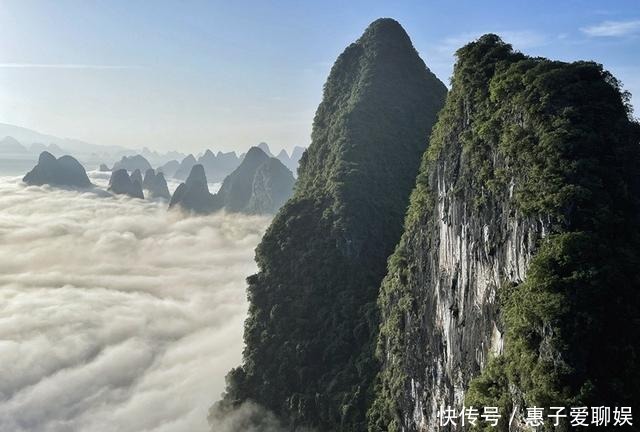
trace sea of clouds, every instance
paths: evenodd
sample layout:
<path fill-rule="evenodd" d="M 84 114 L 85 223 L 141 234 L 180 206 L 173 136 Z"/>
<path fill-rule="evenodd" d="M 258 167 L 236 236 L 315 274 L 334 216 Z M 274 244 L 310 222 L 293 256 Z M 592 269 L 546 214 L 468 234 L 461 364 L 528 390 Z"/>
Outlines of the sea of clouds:
<path fill-rule="evenodd" d="M 0 177 L 0 431 L 53 431 L 130 432 L 208 431 L 207 410 L 224 389 L 224 375 L 241 361 L 243 323 L 246 313 L 245 278 L 255 271 L 254 250 L 269 222 L 268 218 L 218 214 L 205 217 L 189 217 L 175 211 L 167 212 L 166 204 L 104 194 L 105 174 L 90 173 L 93 181 L 102 187 L 86 192 L 26 186 L 18 178 Z"/>

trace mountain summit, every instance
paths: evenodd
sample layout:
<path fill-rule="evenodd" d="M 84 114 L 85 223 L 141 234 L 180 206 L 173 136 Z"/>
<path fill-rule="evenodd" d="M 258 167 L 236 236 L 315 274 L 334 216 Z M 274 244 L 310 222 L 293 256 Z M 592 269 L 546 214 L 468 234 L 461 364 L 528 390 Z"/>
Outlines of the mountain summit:
<path fill-rule="evenodd" d="M 194 164 L 186 180 L 177 187 L 170 201 L 170 208 L 178 206 L 185 210 L 200 214 L 212 213 L 216 209 L 214 197 L 209 191 L 207 180 L 204 168 L 201 164 Z"/>

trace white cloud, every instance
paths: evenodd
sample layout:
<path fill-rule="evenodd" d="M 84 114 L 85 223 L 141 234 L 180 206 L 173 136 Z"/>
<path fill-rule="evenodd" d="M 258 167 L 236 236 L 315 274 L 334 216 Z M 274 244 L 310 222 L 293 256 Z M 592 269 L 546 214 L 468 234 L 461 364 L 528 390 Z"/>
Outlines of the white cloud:
<path fill-rule="evenodd" d="M 18 432 L 121 431 L 189 432 L 207 431 L 207 410 L 224 389 L 224 375 L 241 360 L 243 322 L 246 312 L 245 277 L 255 271 L 253 252 L 268 222 L 267 218 L 220 214 L 203 217 L 183 217 L 177 212 L 166 212 L 166 204 L 121 197 L 105 197 L 93 192 L 77 192 L 41 187 L 25 187 L 16 179 L 0 178 L 0 377 L 0 430 Z"/>
<path fill-rule="evenodd" d="M 582 28 L 581 31 L 589 36 L 598 37 L 619 37 L 631 35 L 640 32 L 640 20 L 629 20 L 627 21 L 605 21 L 599 24 Z"/>

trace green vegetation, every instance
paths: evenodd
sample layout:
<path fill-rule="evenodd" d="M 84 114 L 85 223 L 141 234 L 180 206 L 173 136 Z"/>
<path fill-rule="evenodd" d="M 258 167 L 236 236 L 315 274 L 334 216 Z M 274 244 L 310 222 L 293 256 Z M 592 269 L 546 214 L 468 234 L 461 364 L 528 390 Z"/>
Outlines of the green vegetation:
<path fill-rule="evenodd" d="M 336 62 L 325 85 L 324 96 L 315 116 L 311 145 L 302 158 L 294 195 L 276 216 L 255 253 L 260 272 L 248 279 L 249 316 L 245 325 L 244 363 L 228 375 L 227 393 L 211 412 L 213 416 L 220 415 L 250 399 L 271 410 L 293 428 L 303 425 L 331 431 L 365 430 L 365 414 L 372 397 L 372 381 L 378 367 L 372 352 L 379 322 L 375 304 L 387 259 L 401 235 L 403 219 L 428 134 L 444 101 L 447 89 L 424 65 L 401 26 L 392 19 L 375 21 L 357 42 L 349 46 Z"/>
<path fill-rule="evenodd" d="M 640 383 L 640 367 L 638 358 L 640 274 L 639 190 L 640 126 L 631 120 L 627 94 L 621 92 L 619 83 L 599 65 L 591 62 L 565 63 L 523 56 L 494 35 L 486 35 L 460 49 L 447 102 L 431 135 L 406 220 L 406 231 L 390 262 L 378 302 L 383 315 L 377 354 L 385 364 L 379 376 L 377 398 L 369 414 L 370 430 L 400 430 L 407 390 L 407 351 L 414 342 L 406 323 L 418 319 L 411 287 L 418 271 L 416 251 L 428 254 L 438 238 L 435 216 L 436 173 L 440 167 L 461 165 L 453 193 L 480 213 L 510 200 L 519 213 L 534 220 L 550 221 L 550 231 L 541 243 L 522 284 L 506 284 L 499 292 L 502 324 L 506 330 L 504 354 L 490 360 L 481 375 L 470 382 L 466 405 L 510 407 L 514 401 L 529 406 L 622 405 L 633 406 Z"/>

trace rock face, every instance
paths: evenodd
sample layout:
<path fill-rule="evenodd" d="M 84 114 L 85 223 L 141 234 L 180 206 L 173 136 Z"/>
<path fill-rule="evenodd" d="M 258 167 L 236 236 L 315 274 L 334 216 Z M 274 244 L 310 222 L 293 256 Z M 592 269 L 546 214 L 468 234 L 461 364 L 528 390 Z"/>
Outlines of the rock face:
<path fill-rule="evenodd" d="M 525 407 L 576 406 L 637 405 L 639 372 L 637 357 L 625 355 L 637 347 L 640 324 L 631 317 L 638 315 L 640 283 L 634 274 L 639 258 L 639 176 L 638 171 L 640 127 L 630 121 L 616 81 L 598 65 L 586 62 L 564 63 L 528 57 L 515 52 L 495 35 L 486 35 L 458 51 L 451 91 L 434 132 L 412 197 L 404 235 L 392 258 L 378 299 L 382 317 L 378 356 L 383 364 L 377 396 L 370 413 L 370 430 L 411 431 L 456 430 L 449 426 L 439 428 L 438 411 L 448 406 L 498 406 L 503 417 L 496 430 L 522 430 Z M 507 424 L 512 411 L 518 412 L 511 428 Z"/>
<path fill-rule="evenodd" d="M 123 156 L 121 160 L 115 163 L 111 171 L 115 171 L 120 169 L 124 169 L 131 172 L 137 170 L 144 172 L 151 167 L 150 163 L 141 155 L 136 155 L 132 156 Z"/>
<path fill-rule="evenodd" d="M 255 401 L 272 411 L 293 429 L 309 426 L 321 431 L 360 431 L 366 429 L 365 414 L 376 368 L 373 358 L 374 339 L 377 327 L 375 303 L 388 258 L 401 235 L 404 214 L 429 132 L 444 101 L 447 89 L 425 66 L 402 27 L 392 19 L 381 19 L 371 24 L 360 39 L 348 47 L 337 60 L 325 85 L 323 99 L 315 115 L 311 144 L 302 157 L 294 195 L 277 214 L 256 251 L 259 273 L 248 278 L 249 315 L 245 327 L 244 364 L 229 374 L 226 396 L 211 411 L 212 419 L 247 400 Z"/>
<path fill-rule="evenodd" d="M 100 163 L 99 170 L 101 172 L 107 172 L 111 171 L 107 165 L 103 163 L 101 165 Z"/>
<path fill-rule="evenodd" d="M 219 191 L 216 195 L 216 208 L 223 208 L 231 212 L 239 212 L 253 214 L 271 214 L 276 212 L 291 195 L 295 181 L 291 172 L 277 159 L 269 157 L 264 151 L 257 147 L 252 147 L 247 153 L 240 166 L 225 179 Z"/>
<path fill-rule="evenodd" d="M 47 184 L 57 186 L 63 186 L 85 188 L 92 185 L 83 166 L 73 157 L 65 155 L 57 159 L 50 153 L 46 152 L 42 152 L 39 157 L 38 164 L 28 173 L 24 176 L 23 181 L 28 184 L 33 185 L 40 185 Z"/>
<path fill-rule="evenodd" d="M 125 169 L 119 169 L 114 171 L 113 170 L 109 183 L 108 190 L 116 194 L 122 194 L 137 198 L 144 199 L 144 196 L 142 188 L 141 181 L 133 180 Z"/>
<path fill-rule="evenodd" d="M 176 189 L 171 199 L 169 208 L 173 208 L 177 206 L 185 210 L 200 214 L 205 214 L 213 212 L 217 209 L 215 202 L 214 196 L 209 192 L 206 175 L 202 165 L 197 164 L 193 166 L 189 175 L 185 182 L 180 184 Z"/>
<path fill-rule="evenodd" d="M 162 172 L 155 173 L 153 169 L 148 169 L 145 173 L 144 179 L 142 185 L 143 185 L 143 189 L 148 191 L 148 198 L 162 198 L 167 200 L 171 200 L 171 195 L 168 188 L 166 181 Z"/>

